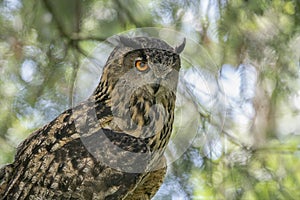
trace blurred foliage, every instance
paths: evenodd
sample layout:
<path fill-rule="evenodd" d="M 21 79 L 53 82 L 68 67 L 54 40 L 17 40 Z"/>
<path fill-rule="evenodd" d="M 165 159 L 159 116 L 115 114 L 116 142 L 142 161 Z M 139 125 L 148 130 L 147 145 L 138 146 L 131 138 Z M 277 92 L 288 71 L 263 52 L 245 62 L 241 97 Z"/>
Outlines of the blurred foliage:
<path fill-rule="evenodd" d="M 206 68 L 201 60 L 197 66 L 191 66 L 183 60 L 185 75 L 197 76 L 197 73 L 205 77 L 210 89 L 212 100 L 205 102 L 198 98 L 195 90 L 191 89 L 193 83 L 181 82 L 187 88 L 179 90 L 184 99 L 176 111 L 183 111 L 185 117 L 197 119 L 191 123 L 184 121 L 186 126 L 176 122 L 174 129 L 181 131 L 180 139 L 189 138 L 194 141 L 184 154 L 170 166 L 167 179 L 154 199 L 300 199 L 300 123 L 300 81 L 299 77 L 300 57 L 300 0 L 192 0 L 162 1 L 98 0 L 44 0 L 38 1 L 0 0 L 0 151 L 0 164 L 11 162 L 18 144 L 33 131 L 50 121 L 61 112 L 73 104 L 72 99 L 74 84 L 79 67 L 88 54 L 98 43 L 115 34 L 139 27 L 165 27 L 182 32 L 201 45 L 210 56 L 212 65 L 218 66 L 218 71 L 210 74 L 201 69 Z M 239 82 L 237 95 L 232 95 L 226 88 L 225 76 L 229 69 L 231 72 L 226 79 L 232 80 L 236 78 Z M 195 130 L 191 129 L 193 123 L 197 123 L 197 136 L 193 138 Z M 186 49 L 187 53 L 194 50 Z"/>

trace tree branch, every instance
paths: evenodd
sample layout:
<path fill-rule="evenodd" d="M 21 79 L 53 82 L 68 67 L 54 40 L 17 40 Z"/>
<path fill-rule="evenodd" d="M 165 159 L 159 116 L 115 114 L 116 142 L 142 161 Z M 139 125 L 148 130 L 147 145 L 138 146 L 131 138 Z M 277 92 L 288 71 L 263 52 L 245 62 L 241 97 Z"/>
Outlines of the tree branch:
<path fill-rule="evenodd" d="M 56 16 L 52 7 L 49 2 L 49 0 L 43 0 L 45 7 L 48 11 L 49 12 L 52 14 L 54 21 L 61 35 L 62 36 L 66 38 L 70 38 L 69 36 L 64 29 L 57 16 L 57 14 Z"/>

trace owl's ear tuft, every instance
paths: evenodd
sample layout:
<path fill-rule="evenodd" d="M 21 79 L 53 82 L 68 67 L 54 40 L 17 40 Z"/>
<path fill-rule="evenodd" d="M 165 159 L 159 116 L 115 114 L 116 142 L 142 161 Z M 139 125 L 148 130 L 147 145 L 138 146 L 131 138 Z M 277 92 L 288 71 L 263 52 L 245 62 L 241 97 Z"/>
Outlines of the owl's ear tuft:
<path fill-rule="evenodd" d="M 119 36 L 119 40 L 121 44 L 122 44 L 126 47 L 130 47 L 134 49 L 140 49 L 142 48 L 140 44 L 135 41 L 134 39 L 124 36 Z"/>
<path fill-rule="evenodd" d="M 184 50 L 186 42 L 186 38 L 184 38 L 182 43 L 180 45 L 175 47 L 175 53 L 179 54 Z"/>

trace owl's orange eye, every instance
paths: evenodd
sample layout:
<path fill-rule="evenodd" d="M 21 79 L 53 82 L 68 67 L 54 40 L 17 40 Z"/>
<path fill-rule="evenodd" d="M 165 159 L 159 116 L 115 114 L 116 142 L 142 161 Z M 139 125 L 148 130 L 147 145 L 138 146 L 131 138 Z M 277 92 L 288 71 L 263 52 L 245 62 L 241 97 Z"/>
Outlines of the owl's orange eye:
<path fill-rule="evenodd" d="M 143 72 L 149 69 L 149 67 L 145 61 L 140 60 L 136 60 L 135 62 L 135 66 L 139 71 Z"/>

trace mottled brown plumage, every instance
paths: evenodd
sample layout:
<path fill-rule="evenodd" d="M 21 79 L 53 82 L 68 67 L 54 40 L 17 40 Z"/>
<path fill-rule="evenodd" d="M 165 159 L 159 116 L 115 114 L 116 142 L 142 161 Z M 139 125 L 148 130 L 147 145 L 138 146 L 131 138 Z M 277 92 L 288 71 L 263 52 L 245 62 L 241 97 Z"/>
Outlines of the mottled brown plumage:
<path fill-rule="evenodd" d="M 162 183 L 167 168 L 163 154 L 171 134 L 174 115 L 175 98 L 180 62 L 179 53 L 184 49 L 184 43 L 176 48 L 172 48 L 162 40 L 146 37 L 126 38 L 120 36 L 118 45 L 113 51 L 108 59 L 98 86 L 91 97 L 77 106 L 64 112 L 47 125 L 33 133 L 18 147 L 14 162 L 2 168 L 0 172 L 0 199 L 80 199 L 84 200 L 93 199 L 151 199 Z"/>

